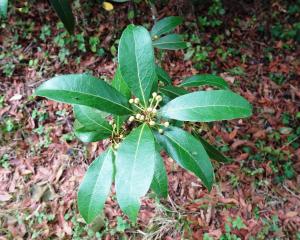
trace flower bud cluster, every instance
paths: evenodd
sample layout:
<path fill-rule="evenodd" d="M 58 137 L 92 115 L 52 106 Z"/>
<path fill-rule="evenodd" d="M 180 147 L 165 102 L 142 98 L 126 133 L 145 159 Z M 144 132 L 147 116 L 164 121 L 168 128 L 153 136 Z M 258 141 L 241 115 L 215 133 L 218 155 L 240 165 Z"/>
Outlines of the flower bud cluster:
<path fill-rule="evenodd" d="M 161 124 L 157 124 L 156 120 L 157 108 L 159 104 L 162 100 L 162 96 L 158 95 L 155 91 L 154 93 L 153 91 L 152 96 L 149 100 L 149 105 L 146 107 L 140 103 L 140 102 L 139 98 L 131 98 L 129 101 L 130 105 L 131 103 L 137 111 L 137 113 L 129 117 L 128 121 L 129 123 L 136 122 L 144 122 L 148 123 L 149 126 L 153 127 Z M 164 122 L 162 126 L 167 127 L 169 126 L 169 122 Z M 163 133 L 163 130 L 159 128 L 159 132 Z"/>

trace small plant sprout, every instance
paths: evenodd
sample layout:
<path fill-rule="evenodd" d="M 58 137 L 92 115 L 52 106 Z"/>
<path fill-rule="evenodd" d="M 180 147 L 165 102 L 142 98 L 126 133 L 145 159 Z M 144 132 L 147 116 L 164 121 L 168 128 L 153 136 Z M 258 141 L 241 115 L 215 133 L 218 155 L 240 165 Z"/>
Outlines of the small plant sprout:
<path fill-rule="evenodd" d="M 218 150 L 198 135 L 196 127 L 203 123 L 249 117 L 252 113 L 252 108 L 248 101 L 239 95 L 232 92 L 227 84 L 222 78 L 212 75 L 197 75 L 186 79 L 178 86 L 173 86 L 171 79 L 165 71 L 155 63 L 153 38 L 160 37 L 174 29 L 182 21 L 177 17 L 171 17 L 166 20 L 158 21 L 150 32 L 142 26 L 129 25 L 123 32 L 119 42 L 118 55 L 118 67 L 111 84 L 87 74 L 74 74 L 57 76 L 43 83 L 36 91 L 36 95 L 73 105 L 75 118 L 74 127 L 74 132 L 77 137 L 84 142 L 96 142 L 108 138 L 110 143 L 106 150 L 94 160 L 89 167 L 79 188 L 78 197 L 78 207 L 81 214 L 87 223 L 91 223 L 102 211 L 112 184 L 115 183 L 116 197 L 121 209 L 134 223 L 137 219 L 142 198 L 151 189 L 160 197 L 168 197 L 168 181 L 165 167 L 160 153 L 162 149 L 182 167 L 197 176 L 209 192 L 212 188 L 214 181 L 214 171 L 210 158 L 223 162 L 231 161 L 222 155 Z M 213 90 L 189 92 L 188 88 L 203 85 L 210 85 L 221 90 Z M 162 37 L 155 41 L 157 46 L 161 44 Z"/>

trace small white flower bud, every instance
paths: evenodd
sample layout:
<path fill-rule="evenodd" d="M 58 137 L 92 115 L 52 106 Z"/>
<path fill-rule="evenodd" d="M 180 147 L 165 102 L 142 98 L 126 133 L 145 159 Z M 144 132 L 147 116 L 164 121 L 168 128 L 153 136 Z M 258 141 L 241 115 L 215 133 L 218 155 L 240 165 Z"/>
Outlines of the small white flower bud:
<path fill-rule="evenodd" d="M 157 109 L 153 109 L 152 112 L 152 113 L 156 114 L 154 113 L 157 113 Z"/>
<path fill-rule="evenodd" d="M 158 102 L 162 100 L 162 98 L 159 94 L 158 96 L 155 97 L 157 98 L 155 98 Z"/>
<path fill-rule="evenodd" d="M 139 98 L 135 98 L 134 101 L 135 104 L 138 104 L 140 102 Z"/>
<path fill-rule="evenodd" d="M 153 109 L 150 107 L 148 107 L 147 110 L 148 112 L 152 112 Z"/>
<path fill-rule="evenodd" d="M 169 122 L 164 122 L 164 125 L 166 128 L 169 127 Z"/>
<path fill-rule="evenodd" d="M 113 125 L 114 121 L 112 120 L 110 120 L 109 123 L 111 125 Z"/>
<path fill-rule="evenodd" d="M 150 103 L 152 100 L 152 98 L 150 98 L 149 101 Z"/>
<path fill-rule="evenodd" d="M 160 134 L 163 134 L 164 130 L 162 129 L 160 129 L 158 130 Z"/>
<path fill-rule="evenodd" d="M 134 121 L 134 116 L 130 116 L 128 120 L 130 122 Z"/>
<path fill-rule="evenodd" d="M 115 144 L 114 147 L 116 149 L 120 148 L 119 147 L 119 144 Z"/>
<path fill-rule="evenodd" d="M 135 100 L 131 99 L 129 101 L 130 104 L 134 103 L 134 101 Z"/>
<path fill-rule="evenodd" d="M 149 122 L 150 126 L 154 126 L 155 125 L 155 121 L 152 120 Z"/>
<path fill-rule="evenodd" d="M 137 113 L 139 114 L 136 114 L 135 118 L 138 119 L 140 119 L 141 115 L 142 114 Z"/>
<path fill-rule="evenodd" d="M 113 124 L 113 128 L 116 128 L 118 126 L 115 124 Z"/>
<path fill-rule="evenodd" d="M 141 114 L 140 119 L 142 122 L 145 118 L 145 116 L 143 115 L 142 116 Z"/>
<path fill-rule="evenodd" d="M 125 136 L 122 134 L 120 134 L 119 137 L 121 139 Z"/>
<path fill-rule="evenodd" d="M 158 95 L 157 94 L 156 92 L 153 92 L 152 95 L 154 98 Z"/>

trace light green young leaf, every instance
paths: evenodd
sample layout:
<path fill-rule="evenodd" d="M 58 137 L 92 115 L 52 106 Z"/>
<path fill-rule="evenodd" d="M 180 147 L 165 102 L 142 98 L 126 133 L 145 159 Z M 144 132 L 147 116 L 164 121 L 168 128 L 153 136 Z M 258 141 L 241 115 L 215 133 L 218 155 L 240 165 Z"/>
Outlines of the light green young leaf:
<path fill-rule="evenodd" d="M 53 100 L 66 103 L 79 105 L 83 105 L 98 109 L 102 111 L 119 115 L 126 115 L 131 113 L 133 111 L 129 108 L 129 104 L 126 98 L 116 90 L 104 81 L 87 74 L 71 74 L 67 75 L 63 75 L 55 77 L 45 82 L 37 89 L 35 93 L 36 95 L 46 97 Z"/>
<path fill-rule="evenodd" d="M 151 185 L 151 189 L 160 197 L 162 197 L 166 198 L 168 195 L 168 180 L 166 170 L 164 164 L 163 159 L 160 154 L 159 150 L 159 146 L 156 146 L 155 157 L 155 168 L 153 178 Z"/>
<path fill-rule="evenodd" d="M 171 157 L 182 167 L 192 172 L 201 179 L 205 187 L 210 191 L 214 180 L 214 173 L 212 165 L 208 156 L 203 146 L 197 139 L 187 132 L 179 128 L 175 127 L 170 127 L 165 130 L 163 135 L 156 133 L 155 135 L 158 141 L 164 148 Z"/>
<path fill-rule="evenodd" d="M 175 16 L 171 16 L 162 19 L 155 23 L 155 24 L 152 28 L 151 32 L 151 36 L 153 37 L 157 36 L 158 37 L 164 34 L 168 33 L 174 29 L 179 25 L 182 24 L 183 20 L 181 17 Z"/>
<path fill-rule="evenodd" d="M 217 87 L 223 89 L 228 89 L 228 85 L 226 81 L 220 77 L 215 75 L 209 74 L 204 74 L 200 75 L 195 75 L 187 78 L 179 85 L 182 87 L 196 87 L 204 85 L 208 85 Z"/>
<path fill-rule="evenodd" d="M 75 20 L 72 11 L 71 7 L 68 0 L 50 0 L 50 2 L 53 8 L 56 12 L 60 19 L 63 23 L 65 27 L 70 34 L 73 34 L 75 25 Z"/>
<path fill-rule="evenodd" d="M 5 18 L 7 17 L 7 12 L 8 0 L 0 0 L 0 16 L 1 16 Z"/>
<path fill-rule="evenodd" d="M 151 130 L 145 123 L 131 132 L 124 140 L 121 144 L 116 156 L 116 172 L 115 183 L 117 200 L 123 212 L 129 217 L 132 222 L 136 221 L 140 205 L 140 198 L 146 194 L 149 189 L 154 174 L 155 158 L 155 141 Z"/>
<path fill-rule="evenodd" d="M 121 93 L 128 99 L 130 99 L 131 95 L 130 88 L 129 90 L 128 86 L 124 80 L 122 76 L 119 68 L 118 68 L 115 74 L 114 78 L 112 82 L 112 86 Z M 118 130 L 119 129 L 120 129 L 122 125 L 122 123 L 129 117 L 127 116 L 119 116 L 117 115 L 113 118 L 115 118 L 115 122 Z"/>
<path fill-rule="evenodd" d="M 80 213 L 87 223 L 91 223 L 101 212 L 104 206 L 106 200 L 109 193 L 113 178 L 113 153 L 111 148 L 109 148 L 97 158 L 93 162 L 89 167 L 79 188 L 78 197 L 78 207 Z"/>
<path fill-rule="evenodd" d="M 154 51 L 152 45 L 152 41 L 148 31 L 143 27 L 139 26 L 129 25 L 124 31 L 121 37 L 119 45 L 118 55 L 118 59 L 120 71 L 123 78 L 134 95 L 140 98 L 141 102 L 147 105 L 148 101 L 151 91 L 152 87 L 157 83 L 157 77 L 155 67 Z"/>
<path fill-rule="evenodd" d="M 227 90 L 216 90 L 214 91 L 200 91 L 187 94 L 176 98 L 171 101 L 164 106 L 159 112 L 160 116 L 164 117 L 183 121 L 200 122 L 206 122 L 224 120 L 228 120 L 236 118 L 243 118 L 251 116 L 252 112 L 252 107 L 248 101 L 244 98 L 239 95 Z"/>
<path fill-rule="evenodd" d="M 113 80 L 112 82 L 112 86 L 118 91 L 121 93 L 128 99 L 131 97 L 131 93 L 129 88 L 125 81 L 124 80 L 121 74 L 120 69 L 119 67 L 118 67 Z"/>
<path fill-rule="evenodd" d="M 187 47 L 187 43 L 184 40 L 183 36 L 178 34 L 170 34 L 156 40 L 154 41 L 153 42 L 153 47 L 160 48 L 158 49 L 173 50 L 184 49 Z"/>

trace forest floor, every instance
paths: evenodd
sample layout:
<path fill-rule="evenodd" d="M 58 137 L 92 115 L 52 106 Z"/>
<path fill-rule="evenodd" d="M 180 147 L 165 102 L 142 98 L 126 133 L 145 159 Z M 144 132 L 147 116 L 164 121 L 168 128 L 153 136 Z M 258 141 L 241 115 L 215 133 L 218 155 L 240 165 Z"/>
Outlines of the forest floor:
<path fill-rule="evenodd" d="M 163 52 L 160 59 L 164 68 L 171 75 L 174 86 L 187 76 L 198 73 L 214 73 L 223 77 L 233 90 L 244 96 L 253 104 L 254 112 L 251 118 L 241 120 L 218 122 L 204 135 L 225 154 L 235 160 L 229 164 L 214 163 L 216 178 L 213 190 L 209 193 L 193 175 L 180 168 L 170 158 L 165 158 L 169 181 L 169 198 L 164 200 L 157 199 L 153 193 L 148 194 L 143 201 L 137 224 L 131 224 L 118 207 L 114 194 L 110 195 L 105 206 L 105 221 L 101 224 L 86 225 L 77 210 L 76 192 L 88 165 L 103 149 L 101 143 L 85 144 L 78 141 L 72 132 L 73 114 L 70 106 L 39 98 L 32 97 L 33 90 L 44 81 L 58 74 L 89 72 L 98 77 L 110 80 L 115 72 L 117 44 L 122 30 L 129 23 L 143 24 L 149 28 L 152 23 L 151 12 L 147 4 L 115 4 L 114 11 L 108 12 L 100 8 L 75 1 L 74 11 L 77 17 L 76 34 L 70 38 L 46 1 L 36 1 L 32 7 L 28 1 L 16 1 L 15 6 L 10 8 L 8 21 L 1 22 L 0 35 L 0 239 L 210 239 L 300 239 L 300 60 L 299 41 L 300 29 L 294 19 L 299 19 L 300 5 L 275 1 L 266 5 L 240 3 L 245 1 L 227 1 L 223 4 L 216 0 L 211 4 L 200 4 L 193 9 L 188 2 L 176 1 L 157 8 L 159 17 L 182 15 L 186 22 L 176 30 L 184 34 L 190 46 L 184 50 Z"/>

